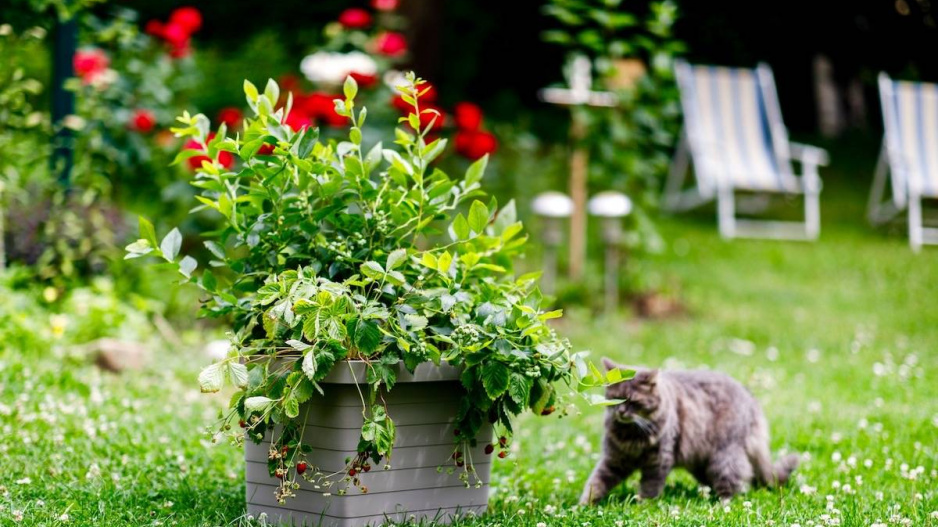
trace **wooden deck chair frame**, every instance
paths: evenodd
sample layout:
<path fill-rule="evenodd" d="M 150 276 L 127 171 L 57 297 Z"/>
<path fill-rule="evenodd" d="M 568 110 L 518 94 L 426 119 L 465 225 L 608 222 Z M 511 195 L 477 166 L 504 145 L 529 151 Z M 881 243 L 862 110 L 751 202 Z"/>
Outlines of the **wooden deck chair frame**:
<path fill-rule="evenodd" d="M 719 163 L 705 161 L 705 149 L 700 146 L 705 139 L 695 132 L 697 115 L 689 90 L 693 77 L 693 66 L 683 61 L 676 61 L 675 70 L 681 94 L 681 101 L 685 122 L 670 169 L 664 192 L 663 207 L 666 211 L 677 212 L 691 209 L 716 199 L 719 230 L 722 237 L 728 239 L 739 237 L 802 240 L 815 240 L 820 234 L 820 209 L 819 196 L 822 186 L 817 167 L 828 164 L 828 153 L 819 147 L 790 142 L 782 119 L 773 75 L 770 67 L 761 62 L 755 70 L 755 74 L 765 106 L 765 114 L 774 157 L 778 167 L 797 181 L 797 189 L 759 190 L 767 194 L 802 194 L 804 198 L 804 221 L 778 221 L 743 219 L 737 218 L 736 191 L 752 191 L 738 186 L 720 172 Z M 696 184 L 685 190 L 687 176 L 693 163 Z M 801 173 L 796 175 L 792 169 L 792 160 L 800 163 Z"/>
<path fill-rule="evenodd" d="M 895 92 L 893 80 L 885 73 L 879 73 L 878 81 L 884 124 L 884 139 L 875 171 L 867 209 L 867 217 L 872 225 L 877 226 L 887 223 L 906 211 L 908 215 L 908 231 L 910 247 L 916 252 L 925 244 L 938 244 L 938 228 L 924 226 L 922 214 L 922 194 L 911 183 L 911 164 L 906 161 L 901 148 L 898 130 L 899 125 L 895 104 Z M 891 196 L 887 198 L 886 193 L 887 180 L 891 180 Z"/>

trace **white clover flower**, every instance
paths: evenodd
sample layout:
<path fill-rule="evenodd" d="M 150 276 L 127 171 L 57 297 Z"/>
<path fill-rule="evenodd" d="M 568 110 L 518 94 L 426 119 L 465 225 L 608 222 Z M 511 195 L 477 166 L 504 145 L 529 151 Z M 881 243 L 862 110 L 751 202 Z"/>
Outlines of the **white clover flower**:
<path fill-rule="evenodd" d="M 16 481 L 16 484 L 23 485 L 28 485 L 32 483 L 31 478 L 27 477 L 25 477 Z"/>
<path fill-rule="evenodd" d="M 538 522 L 536 525 L 536 527 L 547 527 L 547 524 L 544 522 Z"/>
<path fill-rule="evenodd" d="M 61 522 L 67 522 L 71 519 L 68 513 L 63 513 L 59 516 L 58 516 L 57 520 Z"/>
<path fill-rule="evenodd" d="M 834 451 L 831 457 L 831 460 L 836 463 L 841 461 L 842 457 L 841 453 L 838 451 Z M 832 439 L 833 441 L 833 436 Z"/>

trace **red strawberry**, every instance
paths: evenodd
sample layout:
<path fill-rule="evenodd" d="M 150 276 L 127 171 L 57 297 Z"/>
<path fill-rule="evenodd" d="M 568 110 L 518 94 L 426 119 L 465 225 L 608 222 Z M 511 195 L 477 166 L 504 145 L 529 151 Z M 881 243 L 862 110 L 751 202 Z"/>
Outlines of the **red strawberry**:
<path fill-rule="evenodd" d="M 504 459 L 508 455 L 507 451 L 500 451 L 498 455 L 499 458 Z"/>
<path fill-rule="evenodd" d="M 302 474 L 307 470 L 308 466 L 306 462 L 299 462 L 296 466 L 296 470 L 298 474 Z"/>
<path fill-rule="evenodd" d="M 357 473 L 357 471 L 353 468 L 348 471 L 348 475 L 354 477 Z"/>
<path fill-rule="evenodd" d="M 494 449 L 494 445 L 490 444 L 485 446 L 485 453 L 486 455 L 490 455 L 493 453 Z"/>

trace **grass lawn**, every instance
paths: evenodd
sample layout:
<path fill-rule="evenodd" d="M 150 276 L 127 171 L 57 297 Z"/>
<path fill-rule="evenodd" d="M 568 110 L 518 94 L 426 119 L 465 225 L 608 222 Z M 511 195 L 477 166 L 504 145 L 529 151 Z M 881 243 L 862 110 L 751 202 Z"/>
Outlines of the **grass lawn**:
<path fill-rule="evenodd" d="M 468 525 L 594 526 L 647 525 L 938 525 L 938 352 L 938 249 L 912 255 L 904 238 L 870 230 L 861 219 L 871 166 L 835 152 L 839 172 L 825 171 L 822 240 L 813 244 L 747 241 L 723 242 L 718 238 L 713 217 L 705 214 L 666 220 L 662 226 L 669 248 L 651 263 L 677 282 L 690 313 L 682 319 L 640 323 L 625 317 L 597 318 L 588 313 L 570 312 L 561 329 L 578 347 L 628 363 L 677 368 L 713 368 L 728 372 L 749 386 L 762 403 L 771 425 L 773 450 L 803 452 L 807 458 L 789 485 L 777 491 L 757 490 L 724 505 L 706 493 L 685 472 L 674 472 L 661 499 L 635 504 L 636 480 L 631 480 L 597 508 L 576 508 L 576 498 L 596 458 L 601 432 L 601 410 L 588 408 L 566 419 L 525 417 L 520 422 L 512 456 L 495 465 L 491 514 Z M 204 361 L 192 359 L 194 352 L 167 351 L 152 369 L 119 377 L 102 373 L 54 349 L 41 358 L 6 349 L 0 357 L 0 525 L 238 525 L 244 510 L 241 453 L 225 445 L 212 445 L 193 423 L 208 422 L 224 399 L 199 395 L 194 376 Z"/>

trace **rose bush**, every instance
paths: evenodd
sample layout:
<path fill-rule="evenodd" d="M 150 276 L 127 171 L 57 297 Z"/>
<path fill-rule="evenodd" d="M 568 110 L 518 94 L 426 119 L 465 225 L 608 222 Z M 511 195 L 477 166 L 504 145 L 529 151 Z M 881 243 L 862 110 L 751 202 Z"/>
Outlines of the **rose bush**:
<path fill-rule="evenodd" d="M 455 418 L 458 425 L 453 460 L 472 443 L 483 425 L 494 422 L 503 438 L 497 446 L 503 450 L 512 432 L 512 417 L 528 409 L 543 415 L 562 405 L 556 382 L 575 388 L 608 381 L 546 323 L 562 314 L 542 311 L 535 273 L 514 277 L 510 266 L 526 242 L 512 202 L 500 208 L 494 200 L 485 201 L 479 184 L 488 159 L 484 156 L 470 166 L 462 180 L 454 180 L 433 164 L 447 147 L 446 139 L 429 139 L 430 127 L 420 125 L 422 114 L 436 114 L 419 103 L 424 82 L 409 73 L 400 91 L 412 111 L 402 119 L 411 129 L 396 129 L 393 148 L 362 142 L 367 110 L 356 105 L 357 84 L 349 77 L 334 108 L 349 124 L 348 140 L 321 142 L 317 128 L 294 130 L 282 124 L 293 108 L 292 96 L 280 107 L 280 87 L 271 79 L 262 93 L 247 80 L 243 87 L 252 113 L 236 137 L 228 137 L 225 124 L 212 137 L 206 116 L 183 114 L 175 134 L 201 145 L 206 157 L 192 184 L 200 190 L 199 207 L 217 212 L 224 221 L 223 228 L 203 234 L 213 258 L 199 275 L 195 258 L 179 255 L 183 237 L 175 229 L 159 241 L 150 222 L 140 219 L 141 239 L 127 247 L 127 258 L 157 256 L 176 266 L 187 282 L 204 290 L 203 314 L 231 320 L 230 355 L 200 372 L 201 390 L 215 393 L 227 382 L 237 388 L 217 430 L 237 442 L 271 437 L 270 473 L 283 481 L 276 495 L 281 502 L 292 494 L 297 476 L 345 491 L 356 470 L 371 463 L 391 463 L 396 427 L 378 395 L 395 387 L 394 366 L 401 363 L 412 372 L 420 363 L 448 363 L 462 369 L 463 396 Z M 343 368 L 350 359 L 367 363 L 367 393 L 362 394 L 364 421 L 356 456 L 342 474 L 324 475 L 309 463 L 310 448 L 303 443 L 300 406 L 320 391 L 319 382 L 335 368 Z M 239 171 L 229 171 L 219 160 L 224 152 L 241 158 Z M 467 485 L 473 481 L 472 463 L 458 462 Z"/>

